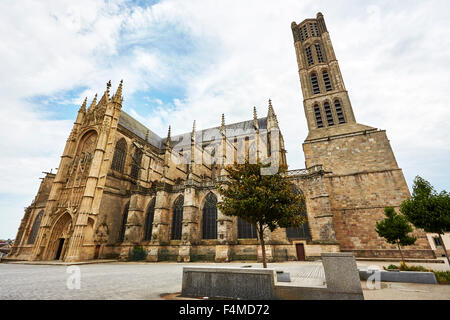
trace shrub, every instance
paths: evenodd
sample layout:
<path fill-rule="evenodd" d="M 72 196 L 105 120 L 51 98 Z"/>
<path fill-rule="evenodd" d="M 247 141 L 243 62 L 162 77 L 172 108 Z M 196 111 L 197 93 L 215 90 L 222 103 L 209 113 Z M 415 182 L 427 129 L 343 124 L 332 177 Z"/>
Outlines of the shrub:
<path fill-rule="evenodd" d="M 438 282 L 441 284 L 450 284 L 450 271 L 434 271 L 434 273 Z"/>
<path fill-rule="evenodd" d="M 129 260 L 132 261 L 141 261 L 146 259 L 147 253 L 145 249 L 141 246 L 135 246 L 130 252 L 129 256 Z"/>
<path fill-rule="evenodd" d="M 396 265 L 392 264 L 390 265 L 389 266 L 384 268 L 386 270 L 398 270 L 398 267 Z"/>

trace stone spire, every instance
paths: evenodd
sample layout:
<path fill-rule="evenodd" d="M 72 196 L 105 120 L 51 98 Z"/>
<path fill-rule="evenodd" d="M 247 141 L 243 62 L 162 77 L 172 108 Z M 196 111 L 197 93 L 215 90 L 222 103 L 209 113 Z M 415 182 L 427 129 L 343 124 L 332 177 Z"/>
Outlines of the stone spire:
<path fill-rule="evenodd" d="M 78 112 L 84 112 L 82 113 L 86 112 L 87 98 L 88 97 L 86 97 Z"/>
<path fill-rule="evenodd" d="M 110 96 L 111 80 L 109 80 L 107 84 L 106 93 L 105 91 L 106 95 L 106 96 L 108 99 L 108 101 Z"/>
<path fill-rule="evenodd" d="M 89 108 L 88 107 L 88 111 L 89 111 L 95 108 L 95 107 L 97 103 L 97 94 L 95 94 L 94 98 Z"/>
<path fill-rule="evenodd" d="M 194 140 L 195 139 L 196 127 L 196 120 L 194 120 L 193 125 L 193 127 L 191 135 L 191 140 Z"/>
<path fill-rule="evenodd" d="M 225 118 L 224 114 L 222 114 L 221 127 L 221 131 L 222 135 L 225 135 L 226 129 L 225 122 Z"/>
<path fill-rule="evenodd" d="M 278 127 L 278 121 L 275 113 L 273 108 L 271 99 L 269 99 L 268 114 L 267 118 L 268 124 L 268 128 L 272 127 L 273 126 Z"/>
<path fill-rule="evenodd" d="M 149 129 L 147 129 L 145 137 L 145 141 L 148 141 L 150 132 Z"/>
<path fill-rule="evenodd" d="M 121 80 L 118 88 L 112 100 L 115 102 L 121 103 L 123 99 L 122 96 L 122 92 L 123 80 Z"/>
<path fill-rule="evenodd" d="M 103 103 L 108 103 L 110 99 L 110 93 L 111 81 L 109 80 L 106 85 L 106 89 L 102 97 L 99 102 L 99 105 L 103 105 Z"/>
<path fill-rule="evenodd" d="M 171 131 L 171 126 L 169 125 L 168 129 L 168 133 L 166 141 L 166 147 L 169 148 L 170 148 Z"/>
<path fill-rule="evenodd" d="M 254 127 L 257 131 L 259 128 L 257 115 L 257 111 L 255 106 L 253 109 L 253 121 Z"/>

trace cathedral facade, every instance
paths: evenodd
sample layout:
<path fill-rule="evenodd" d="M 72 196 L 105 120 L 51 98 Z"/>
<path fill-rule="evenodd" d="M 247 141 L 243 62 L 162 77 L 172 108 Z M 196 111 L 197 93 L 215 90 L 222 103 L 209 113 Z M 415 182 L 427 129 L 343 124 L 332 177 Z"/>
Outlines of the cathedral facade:
<path fill-rule="evenodd" d="M 139 246 L 147 251 L 147 261 L 209 261 L 254 260 L 262 258 L 255 227 L 238 218 L 223 215 L 216 205 L 222 200 L 216 188 L 227 182 L 226 166 L 249 160 L 270 163 L 270 169 L 277 170 L 280 165 L 287 165 L 283 138 L 273 106 L 269 99 L 267 117 L 258 117 L 255 109 L 251 120 L 226 125 L 224 115 L 218 127 L 197 131 L 194 120 L 192 132 L 172 137 L 170 127 L 166 137 L 161 138 L 122 110 L 122 81 L 114 94 L 110 94 L 110 81 L 100 101 L 95 97 L 88 108 L 86 99 L 81 107 L 65 147 L 57 173 L 46 173 L 35 199 L 25 211 L 9 260 L 62 260 L 67 262 L 110 258 L 126 260 L 134 247 Z M 323 16 L 320 12 L 315 19 L 308 19 L 299 24 L 291 23 L 309 133 L 303 144 L 306 168 L 288 171 L 285 178 L 290 180 L 295 191 L 305 195 L 308 222 L 299 228 L 278 229 L 265 234 L 268 261 L 304 260 L 319 257 L 322 252 L 350 251 L 361 257 L 397 257 L 398 250 L 377 236 L 374 223 L 383 218 L 384 207 L 398 207 L 402 201 L 410 196 L 402 171 L 398 166 L 385 131 L 357 123 Z M 416 229 L 417 243 L 403 250 L 406 257 L 436 258 L 424 233 Z"/>

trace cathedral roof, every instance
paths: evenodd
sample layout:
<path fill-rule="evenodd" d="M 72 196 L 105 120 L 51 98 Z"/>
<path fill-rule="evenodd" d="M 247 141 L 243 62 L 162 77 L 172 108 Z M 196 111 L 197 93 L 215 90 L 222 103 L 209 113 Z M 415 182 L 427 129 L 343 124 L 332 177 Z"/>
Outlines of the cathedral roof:
<path fill-rule="evenodd" d="M 158 148 L 163 149 L 167 138 L 162 138 L 122 110 L 118 124 L 152 145 Z M 255 132 L 254 124 L 253 120 L 244 121 L 225 125 L 226 131 L 226 137 L 229 138 L 243 136 L 249 136 Z M 211 128 L 197 131 L 196 132 L 197 141 L 201 141 L 205 142 L 212 141 L 221 137 L 220 132 L 221 126 Z M 171 147 L 186 145 L 191 143 L 191 132 L 171 137 Z M 257 119 L 259 130 L 267 130 L 267 117 Z"/>
<path fill-rule="evenodd" d="M 131 132 L 139 137 L 144 140 L 146 140 L 152 145 L 159 148 L 163 148 L 163 143 L 164 139 L 160 137 L 155 133 L 139 122 L 128 114 L 122 110 L 119 119 L 119 125 L 120 125 Z"/>

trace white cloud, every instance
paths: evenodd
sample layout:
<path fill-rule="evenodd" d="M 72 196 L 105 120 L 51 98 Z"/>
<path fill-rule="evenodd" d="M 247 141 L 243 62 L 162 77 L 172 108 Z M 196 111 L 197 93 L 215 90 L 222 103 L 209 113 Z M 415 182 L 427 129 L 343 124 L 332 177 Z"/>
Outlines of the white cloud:
<path fill-rule="evenodd" d="M 79 105 L 87 94 L 91 100 L 96 91 L 101 95 L 109 78 L 116 84 L 124 78 L 125 109 L 163 137 L 170 123 L 174 134 L 191 131 L 193 119 L 197 119 L 197 129 L 218 126 L 223 112 L 228 123 L 252 118 L 253 105 L 257 107 L 259 116 L 266 116 L 268 98 L 272 99 L 288 149 L 288 162 L 292 169 L 305 167 L 301 145 L 307 133 L 290 23 L 314 16 L 318 10 L 324 14 L 358 122 L 386 129 L 399 164 L 403 169 L 409 185 L 416 174 L 421 174 L 439 188 L 448 188 L 450 147 L 448 142 L 450 110 L 447 106 L 450 93 L 448 86 L 450 40 L 446 33 L 449 28 L 448 13 L 450 6 L 446 1 L 408 2 L 408 6 L 390 1 L 347 1 L 345 6 L 335 1 L 235 1 L 166 0 L 147 8 L 136 7 L 129 1 L 11 1 L 0 2 L 0 58 L 2 62 L 0 85 L 3 103 L 0 109 L 0 171 L 3 178 L 0 190 L 4 197 L 20 196 L 28 200 L 13 207 L 0 205 L 8 223 L 0 225 L 0 238 L 14 236 L 25 206 L 31 201 L 37 189 L 41 171 L 56 167 L 73 120 L 56 120 L 38 111 L 24 99 L 37 95 L 57 95 L 68 90 L 86 88 L 75 100 Z M 148 111 L 128 103 L 135 94 L 153 90 L 166 90 L 173 87 L 182 88 L 185 94 L 170 102 L 159 96 L 148 96 L 143 102 L 154 107 Z"/>

